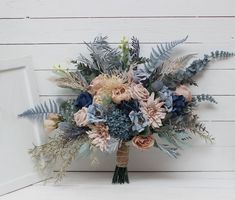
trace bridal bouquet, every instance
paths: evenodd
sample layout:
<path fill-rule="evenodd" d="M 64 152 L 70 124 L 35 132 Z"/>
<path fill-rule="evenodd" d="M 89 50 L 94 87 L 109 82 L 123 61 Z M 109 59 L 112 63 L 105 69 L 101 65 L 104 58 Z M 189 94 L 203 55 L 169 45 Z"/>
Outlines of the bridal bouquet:
<path fill-rule="evenodd" d="M 129 158 L 129 147 L 132 146 L 142 151 L 152 148 L 158 149 L 176 159 L 180 148 L 191 139 L 191 134 L 197 135 L 209 142 L 213 142 L 213 138 L 208 132 L 195 113 L 198 103 L 205 101 L 217 103 L 213 97 L 207 94 L 195 95 L 193 96 L 188 85 L 198 86 L 193 78 L 208 66 L 211 61 L 227 58 L 235 54 L 223 51 L 212 52 L 200 59 L 195 59 L 188 65 L 189 61 L 195 58 L 195 54 L 188 54 L 178 58 L 172 58 L 170 54 L 174 47 L 186 41 L 187 37 L 181 40 L 160 44 L 153 48 L 149 58 L 141 57 L 139 40 L 133 36 L 129 42 L 125 37 L 117 48 L 113 48 L 107 41 L 107 37 L 97 36 L 92 43 L 85 43 L 90 53 L 89 57 L 81 56 L 71 62 L 77 67 L 73 70 L 65 69 L 59 66 L 53 68 L 57 76 L 51 79 L 60 87 L 73 90 L 77 96 L 76 98 L 61 100 L 50 100 L 26 111 L 18 116 L 32 119 L 43 120 L 45 130 L 50 133 L 47 143 L 33 148 L 29 152 L 36 161 L 36 167 L 40 170 L 45 171 L 49 170 L 54 171 L 58 165 L 60 170 L 56 173 L 55 180 L 61 180 L 72 161 L 78 157 L 90 156 L 92 164 L 98 159 L 93 155 L 97 150 L 106 153 L 116 152 L 116 166 L 112 181 L 114 183 L 129 183 L 127 166 Z"/>

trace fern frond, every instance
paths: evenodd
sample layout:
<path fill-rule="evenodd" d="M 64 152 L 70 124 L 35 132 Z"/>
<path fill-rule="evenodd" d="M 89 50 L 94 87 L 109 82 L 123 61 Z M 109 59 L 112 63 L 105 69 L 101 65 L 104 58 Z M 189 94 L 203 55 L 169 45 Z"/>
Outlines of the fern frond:
<path fill-rule="evenodd" d="M 133 36 L 131 39 L 131 48 L 129 49 L 131 58 L 132 60 L 132 62 L 134 62 L 138 61 L 140 52 L 140 48 L 139 41 L 136 37 Z"/>
<path fill-rule="evenodd" d="M 84 42 L 87 46 L 90 53 L 91 60 L 88 59 L 82 55 L 80 55 L 79 61 L 89 66 L 90 69 L 100 73 L 112 73 L 112 71 L 121 71 L 122 67 L 122 63 L 120 61 L 120 52 L 115 48 L 116 49 L 111 48 L 111 47 L 107 41 L 107 37 L 105 37 L 99 36 L 95 38 L 93 42 L 88 43 Z"/>
<path fill-rule="evenodd" d="M 186 41 L 188 37 L 187 35 L 186 37 L 180 40 L 173 41 L 158 45 L 156 49 L 152 48 L 152 51 L 150 55 L 150 61 L 144 65 L 146 73 L 150 74 L 149 75 L 149 77 L 152 73 L 157 71 L 157 68 L 161 66 L 166 59 L 169 59 L 170 53 L 173 48 L 182 43 Z"/>
<path fill-rule="evenodd" d="M 183 69 L 189 61 L 190 60 L 197 54 L 187 54 L 187 55 L 174 59 L 169 59 L 164 62 L 161 70 L 161 76 L 164 76 L 165 74 L 174 73 L 178 70 L 181 69 Z"/>
<path fill-rule="evenodd" d="M 18 117 L 31 119 L 32 120 L 40 120 L 46 118 L 48 114 L 52 113 L 56 114 L 60 114 L 60 109 L 56 102 L 54 100 L 50 100 L 47 102 L 45 102 L 35 106 L 34 108 L 29 109 L 18 115 Z"/>
<path fill-rule="evenodd" d="M 217 102 L 211 95 L 205 94 L 200 94 L 202 95 L 197 95 L 193 97 L 193 100 L 196 102 L 201 102 L 206 101 L 217 104 Z"/>

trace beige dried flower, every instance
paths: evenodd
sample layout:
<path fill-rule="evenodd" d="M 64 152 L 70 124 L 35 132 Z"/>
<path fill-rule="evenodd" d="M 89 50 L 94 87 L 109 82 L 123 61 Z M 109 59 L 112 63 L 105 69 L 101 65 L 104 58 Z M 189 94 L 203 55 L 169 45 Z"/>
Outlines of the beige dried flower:
<path fill-rule="evenodd" d="M 135 136 L 132 140 L 132 142 L 133 146 L 134 146 L 139 149 L 142 150 L 146 150 L 150 148 L 154 145 L 155 139 L 153 135 L 144 136 L 138 135 L 140 136 Z"/>
<path fill-rule="evenodd" d="M 51 115 L 50 113 L 45 121 L 44 119 L 44 127 L 45 131 L 49 133 L 58 128 L 58 124 L 61 120 L 61 116 L 57 114 L 51 113 Z"/>
<path fill-rule="evenodd" d="M 111 97 L 101 89 L 96 92 L 96 93 L 93 97 L 93 103 L 94 103 L 98 104 L 103 105 L 107 99 L 110 99 L 111 102 Z"/>
<path fill-rule="evenodd" d="M 162 126 L 162 121 L 160 121 L 166 117 L 165 109 L 161 107 L 163 106 L 164 102 L 160 102 L 160 98 L 154 99 L 154 94 L 153 92 L 149 98 L 148 98 L 147 102 L 142 102 L 141 104 L 141 108 L 140 108 L 144 115 L 148 118 L 150 125 L 154 128 L 160 128 L 158 127 Z"/>
<path fill-rule="evenodd" d="M 100 123 L 93 126 L 92 126 L 90 131 L 87 131 L 88 137 L 91 139 L 91 143 L 95 146 L 99 148 L 102 152 L 106 150 L 107 148 L 108 143 L 110 139 L 110 136 L 108 131 L 108 127 L 104 124 L 103 124 Z"/>
<path fill-rule="evenodd" d="M 134 99 L 140 100 L 138 101 L 142 102 L 146 102 L 149 97 L 149 93 L 147 89 L 141 84 L 138 84 L 132 83 L 131 88 L 130 86 L 131 96 Z"/>
<path fill-rule="evenodd" d="M 121 84 L 121 86 L 114 89 L 113 88 L 112 95 L 112 99 L 114 103 L 119 104 L 121 103 L 121 101 L 125 100 L 127 101 L 131 99 L 131 95 L 129 90 L 127 86 L 123 84 L 122 86 Z"/>
<path fill-rule="evenodd" d="M 93 80 L 88 88 L 91 93 L 95 95 L 98 91 L 103 93 L 111 97 L 113 89 L 120 87 L 127 82 L 127 78 L 126 77 L 121 75 L 117 75 L 113 74 L 114 75 L 101 74 Z"/>
<path fill-rule="evenodd" d="M 90 84 L 89 89 L 92 94 L 96 94 L 104 85 L 104 83 L 107 78 L 107 76 L 105 75 L 100 75 L 98 76 L 92 80 L 92 82 Z"/>
<path fill-rule="evenodd" d="M 76 124 L 78 127 L 82 127 L 87 125 L 87 109 L 88 108 L 84 107 L 78 111 L 74 114 L 74 120 Z"/>
<path fill-rule="evenodd" d="M 186 101 L 190 102 L 191 100 L 192 102 L 192 94 L 190 90 L 187 86 L 183 85 L 179 85 L 181 86 L 177 87 L 175 91 L 176 95 L 183 95 L 185 97 Z"/>

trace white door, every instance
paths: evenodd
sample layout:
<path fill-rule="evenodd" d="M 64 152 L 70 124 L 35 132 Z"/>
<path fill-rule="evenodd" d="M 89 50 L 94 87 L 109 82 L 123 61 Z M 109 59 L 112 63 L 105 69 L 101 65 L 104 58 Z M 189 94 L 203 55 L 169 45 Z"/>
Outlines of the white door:
<path fill-rule="evenodd" d="M 0 62 L 0 160 L 1 158 L 0 167 L 0 196 L 4 194 L 18 189 L 39 181 L 40 179 L 34 169 L 33 164 L 28 153 L 28 149 L 31 148 L 33 143 L 37 144 L 41 144 L 41 136 L 38 127 L 34 124 L 27 120 L 22 120 L 17 117 L 18 114 L 31 107 L 38 102 L 37 88 L 35 86 L 35 79 L 30 68 L 30 57 L 17 60 Z"/>

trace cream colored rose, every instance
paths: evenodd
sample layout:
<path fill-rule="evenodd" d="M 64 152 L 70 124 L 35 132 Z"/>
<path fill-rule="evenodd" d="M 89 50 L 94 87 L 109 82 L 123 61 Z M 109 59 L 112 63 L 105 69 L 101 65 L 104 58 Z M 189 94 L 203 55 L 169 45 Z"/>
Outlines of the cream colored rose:
<path fill-rule="evenodd" d="M 134 84 L 134 82 L 131 86 L 130 92 L 131 90 L 131 96 L 133 99 L 137 99 L 137 100 L 145 102 L 149 98 L 149 94 L 148 90 L 144 87 L 143 86 L 142 84 Z"/>
<path fill-rule="evenodd" d="M 114 103 L 119 104 L 122 102 L 120 101 L 126 100 L 126 101 L 130 100 L 131 96 L 130 91 L 129 91 L 127 86 L 123 85 L 124 86 L 121 86 L 117 88 L 115 88 L 112 92 L 112 99 Z"/>
<path fill-rule="evenodd" d="M 192 102 L 192 94 L 190 90 L 187 86 L 183 85 L 179 85 L 181 86 L 177 87 L 175 91 L 176 95 L 183 95 L 185 97 L 186 101 L 190 102 L 191 100 Z"/>
<path fill-rule="evenodd" d="M 149 135 L 147 136 L 135 136 L 132 140 L 133 145 L 137 148 L 141 150 L 146 150 L 150 148 L 154 145 L 155 140 L 153 135 Z"/>
<path fill-rule="evenodd" d="M 51 115 L 50 113 L 45 121 L 44 119 L 44 128 L 46 132 L 51 132 L 57 128 L 58 128 L 58 124 L 61 120 L 61 116 L 60 115 L 51 113 Z"/>
<path fill-rule="evenodd" d="M 77 126 L 82 127 L 87 125 L 87 109 L 88 108 L 84 107 L 83 108 L 79 110 L 79 111 L 74 114 L 74 121 L 75 121 Z"/>

